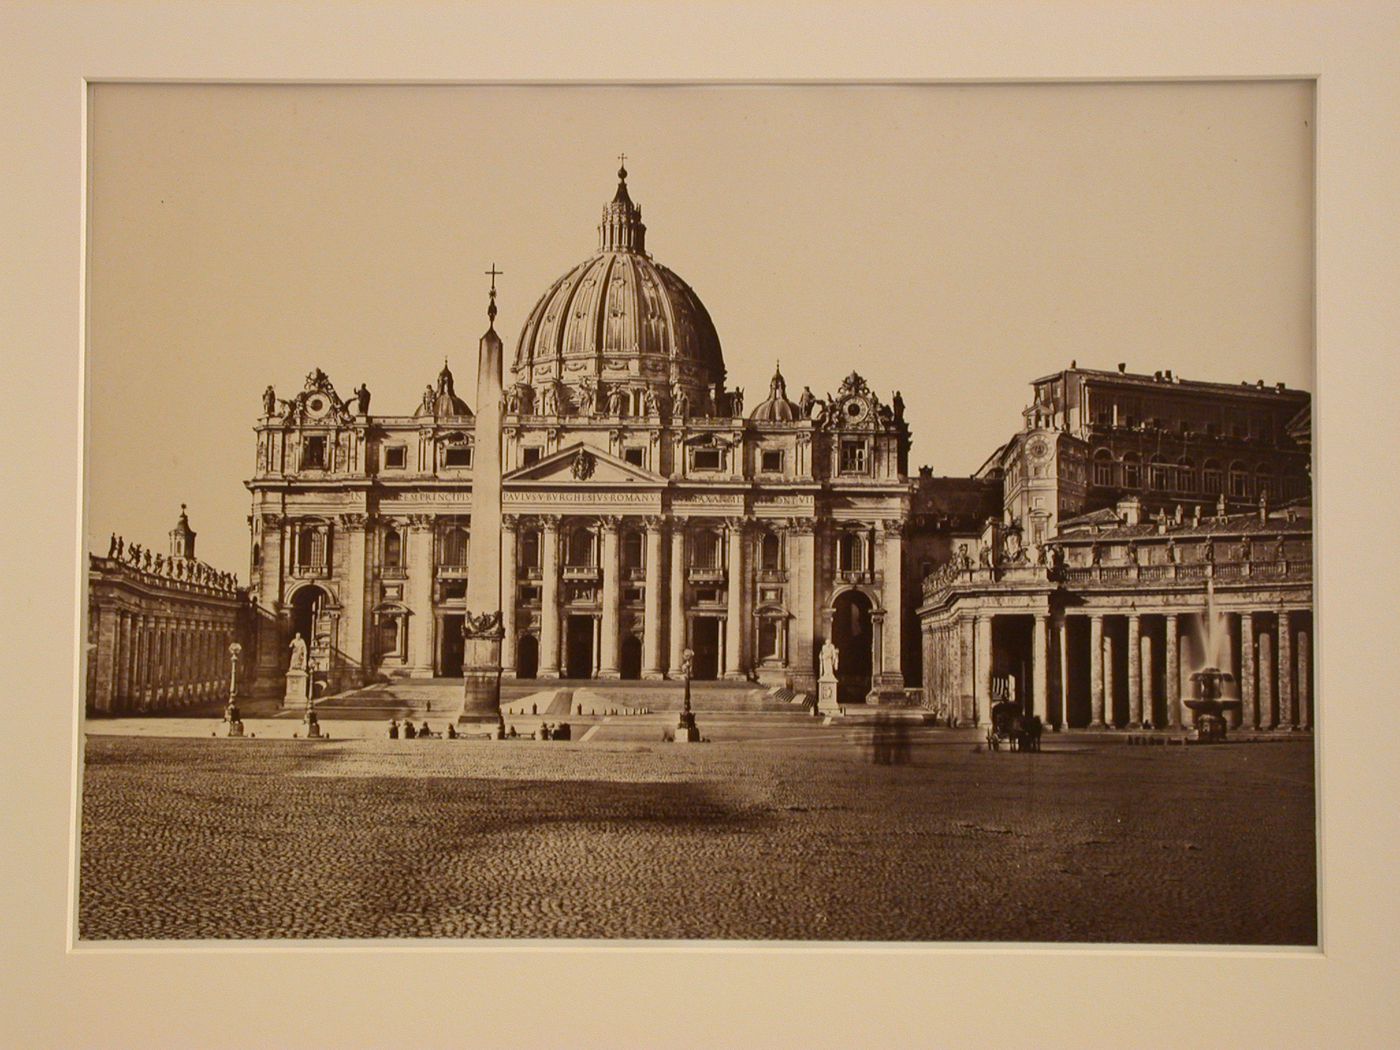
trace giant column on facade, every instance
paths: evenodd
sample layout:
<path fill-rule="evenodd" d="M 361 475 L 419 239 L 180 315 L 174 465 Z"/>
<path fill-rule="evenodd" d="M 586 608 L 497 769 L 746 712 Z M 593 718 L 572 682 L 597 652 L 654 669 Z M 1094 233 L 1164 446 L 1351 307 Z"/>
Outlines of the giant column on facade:
<path fill-rule="evenodd" d="M 645 548 L 644 636 L 641 676 L 645 679 L 656 680 L 664 677 L 662 667 L 662 594 L 663 520 L 658 517 L 650 517 L 645 520 L 646 535 Z"/>

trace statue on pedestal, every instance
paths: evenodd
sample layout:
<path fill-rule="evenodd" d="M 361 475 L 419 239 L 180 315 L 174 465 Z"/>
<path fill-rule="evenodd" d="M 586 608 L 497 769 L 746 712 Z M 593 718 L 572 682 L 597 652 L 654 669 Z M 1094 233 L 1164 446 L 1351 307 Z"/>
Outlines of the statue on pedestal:
<path fill-rule="evenodd" d="M 819 653 L 820 673 L 820 679 L 825 680 L 835 681 L 839 663 L 839 651 L 830 639 L 826 639 Z"/>
<path fill-rule="evenodd" d="M 289 644 L 291 655 L 289 670 L 298 670 L 305 671 L 307 666 L 307 643 L 298 632 Z"/>

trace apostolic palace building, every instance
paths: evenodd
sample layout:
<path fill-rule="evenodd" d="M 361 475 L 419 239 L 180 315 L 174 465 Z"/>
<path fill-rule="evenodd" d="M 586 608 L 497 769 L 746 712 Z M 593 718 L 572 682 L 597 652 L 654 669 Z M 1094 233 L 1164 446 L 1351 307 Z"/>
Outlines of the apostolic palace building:
<path fill-rule="evenodd" d="M 985 723 L 991 700 L 1012 696 L 1056 727 L 1179 726 L 1191 669 L 1213 661 L 1234 675 L 1250 727 L 1307 728 L 1311 719 L 1310 395 L 1259 381 L 1236 385 L 1077 367 L 1037 379 L 1019 431 L 970 478 L 909 471 L 910 433 L 898 391 L 883 399 L 853 371 L 834 394 L 792 393 L 778 366 L 762 399 L 728 387 L 720 337 L 696 291 L 650 255 L 640 208 L 630 199 L 625 168 L 597 226 L 598 248 L 541 293 L 519 332 L 501 399 L 501 517 L 500 540 L 501 663 L 505 679 L 675 678 L 685 649 L 694 651 L 694 675 L 815 692 L 818 651 L 828 638 L 838 647 L 841 702 L 921 703 L 947 723 Z M 220 589 L 218 616 L 185 615 L 183 621 L 243 631 L 249 691 L 281 696 L 293 637 L 305 638 L 320 695 L 375 682 L 462 674 L 473 514 L 476 419 L 445 360 L 417 405 L 378 415 L 364 385 L 345 398 L 318 368 L 291 399 L 265 390 L 251 478 L 249 585 L 237 616 Z M 131 577 L 122 593 L 198 590 L 198 582 L 142 583 L 152 567 L 124 558 L 114 539 L 113 557 L 92 559 L 91 622 L 121 623 L 101 615 L 108 579 Z M 90 662 L 89 710 L 149 710 L 129 695 L 121 659 Z M 218 662 L 205 647 L 192 664 L 199 683 Z"/>

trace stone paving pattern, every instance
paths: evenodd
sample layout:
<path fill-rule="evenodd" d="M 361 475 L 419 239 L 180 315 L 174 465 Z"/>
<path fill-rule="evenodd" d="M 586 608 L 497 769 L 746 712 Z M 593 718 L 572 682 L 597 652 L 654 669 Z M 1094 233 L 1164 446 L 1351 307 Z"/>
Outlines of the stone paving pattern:
<path fill-rule="evenodd" d="M 861 730 L 775 726 L 748 739 L 712 744 L 508 742 L 87 737 L 82 809 L 79 932 L 81 938 L 607 938 L 1316 944 L 1317 935 L 1312 748 L 1303 742 L 1146 749 L 1050 739 L 1040 755 L 975 754 L 969 739 L 916 729 L 908 765 L 872 765 Z"/>

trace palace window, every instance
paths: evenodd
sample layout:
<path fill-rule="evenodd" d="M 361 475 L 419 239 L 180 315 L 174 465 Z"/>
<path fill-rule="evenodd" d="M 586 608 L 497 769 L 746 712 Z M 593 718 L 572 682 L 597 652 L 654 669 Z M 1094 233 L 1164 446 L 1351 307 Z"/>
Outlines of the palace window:
<path fill-rule="evenodd" d="M 443 446 L 442 465 L 449 468 L 468 468 L 472 466 L 473 458 L 473 447 L 467 443 L 456 443 Z"/>
<path fill-rule="evenodd" d="M 397 530 L 391 529 L 385 533 L 383 543 L 383 566 L 387 569 L 397 569 L 402 567 L 402 543 L 401 538 Z"/>
<path fill-rule="evenodd" d="M 383 464 L 385 469 L 404 469 L 406 465 L 406 446 L 386 446 L 383 451 Z"/>
<path fill-rule="evenodd" d="M 1155 456 L 1149 465 L 1149 485 L 1151 489 L 1158 491 L 1166 491 L 1171 488 L 1171 476 L 1172 470 L 1169 464 Z"/>
<path fill-rule="evenodd" d="M 623 569 L 641 569 L 644 565 L 644 537 L 640 531 L 633 529 L 624 532 L 621 541 L 621 561 Z"/>
<path fill-rule="evenodd" d="M 772 532 L 764 532 L 760 542 L 760 571 L 778 571 L 781 567 L 781 542 L 779 536 Z"/>
<path fill-rule="evenodd" d="M 720 593 L 716 588 L 698 588 L 695 592 L 695 600 L 700 603 L 717 603 L 722 600 Z"/>
<path fill-rule="evenodd" d="M 844 572 L 862 572 L 866 570 L 866 537 L 863 533 L 851 531 L 841 533 L 838 539 L 838 568 Z"/>
<path fill-rule="evenodd" d="M 839 469 L 841 474 L 861 474 L 868 473 L 868 443 L 865 439 L 851 438 L 846 438 L 841 440 L 840 449 Z"/>
<path fill-rule="evenodd" d="M 641 447 L 628 447 L 623 450 L 623 459 L 628 463 L 640 467 L 644 465 L 644 449 Z"/>
<path fill-rule="evenodd" d="M 640 603 L 643 601 L 644 593 L 642 588 L 638 587 L 632 587 L 623 589 L 623 600 L 628 603 Z"/>
<path fill-rule="evenodd" d="M 300 466 L 302 470 L 326 470 L 326 439 L 323 435 L 303 438 Z"/>
<path fill-rule="evenodd" d="M 1112 486 L 1114 482 L 1114 463 L 1112 453 L 1106 449 L 1099 449 L 1094 453 L 1093 476 L 1093 483 L 1098 486 Z"/>
<path fill-rule="evenodd" d="M 701 530 L 694 535 L 691 546 L 691 567 L 698 568 L 717 569 L 722 568 L 722 556 L 723 548 L 721 538 L 718 533 L 708 530 Z"/>
<path fill-rule="evenodd" d="M 464 568 L 468 565 L 469 533 L 461 527 L 452 527 L 443 536 L 440 564 L 445 567 L 456 568 Z"/>
<path fill-rule="evenodd" d="M 1256 471 L 1256 492 L 1271 498 L 1276 497 L 1274 487 L 1271 467 L 1267 464 L 1261 464 Z"/>
<path fill-rule="evenodd" d="M 1141 465 L 1135 454 L 1130 453 L 1124 456 L 1122 464 L 1123 478 L 1123 488 L 1139 488 L 1141 484 Z"/>
<path fill-rule="evenodd" d="M 440 582 L 439 600 L 445 601 L 452 600 L 460 600 L 466 597 L 467 582 L 462 579 L 448 579 Z"/>
<path fill-rule="evenodd" d="M 722 451 L 718 448 L 709 448 L 701 447 L 691 449 L 691 466 L 693 470 L 702 471 L 719 471 L 722 467 Z"/>
<path fill-rule="evenodd" d="M 761 451 L 760 470 L 764 473 L 782 473 L 784 469 L 784 454 L 782 449 L 765 449 Z"/>
<path fill-rule="evenodd" d="M 529 466 L 539 462 L 542 454 L 542 449 L 537 446 L 527 446 L 522 449 L 522 465 Z"/>
<path fill-rule="evenodd" d="M 1197 491 L 1198 483 L 1194 462 L 1188 457 L 1183 457 L 1178 461 L 1176 469 L 1177 477 L 1176 487 L 1183 492 L 1193 493 Z"/>
<path fill-rule="evenodd" d="M 541 589 L 538 585 L 525 585 L 520 587 L 519 593 L 521 602 L 529 604 L 539 602 Z"/>
<path fill-rule="evenodd" d="M 1202 475 L 1202 492 L 1207 495 L 1218 495 L 1222 490 L 1223 477 L 1220 465 L 1216 460 L 1207 460 L 1203 466 Z"/>
<path fill-rule="evenodd" d="M 1248 492 L 1249 475 L 1244 465 L 1238 461 L 1230 466 L 1229 481 L 1229 496 L 1236 498 L 1247 498 Z"/>

